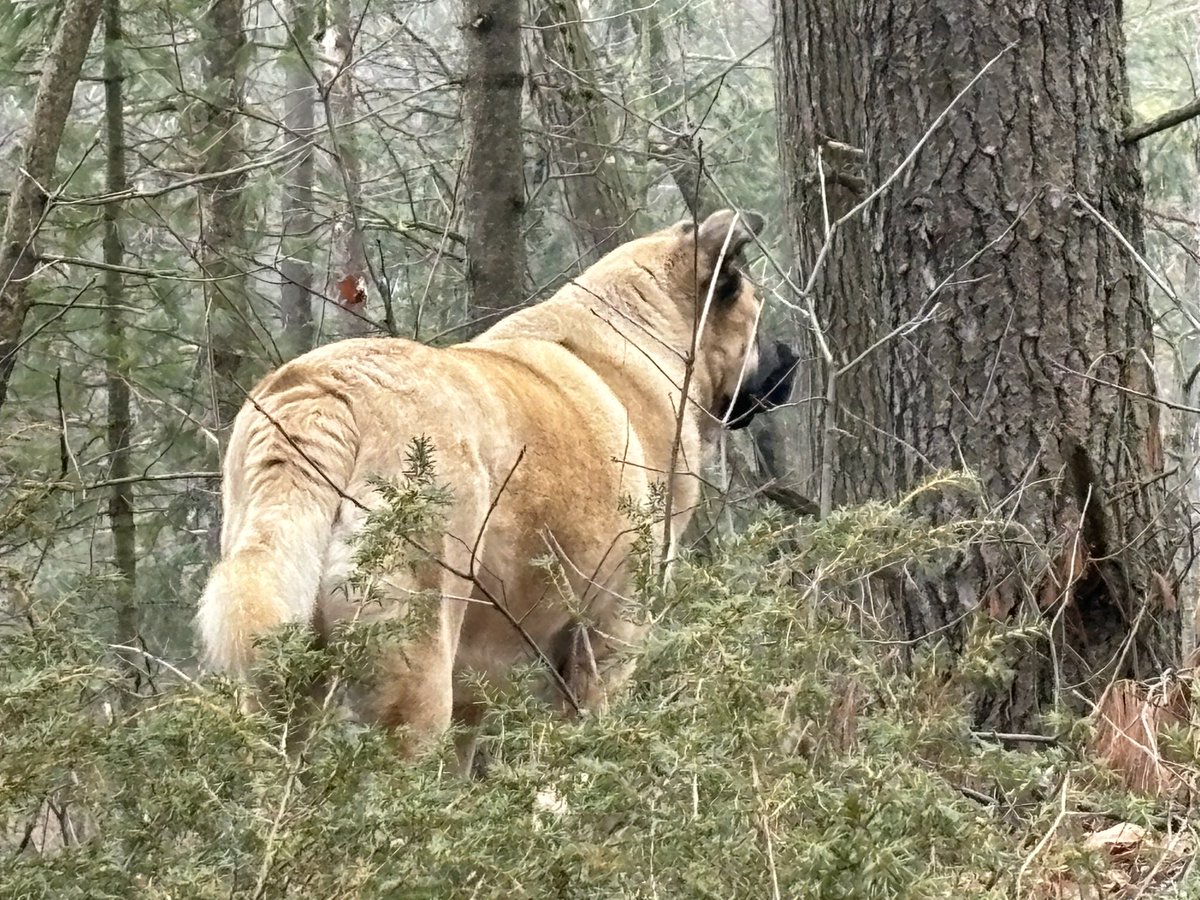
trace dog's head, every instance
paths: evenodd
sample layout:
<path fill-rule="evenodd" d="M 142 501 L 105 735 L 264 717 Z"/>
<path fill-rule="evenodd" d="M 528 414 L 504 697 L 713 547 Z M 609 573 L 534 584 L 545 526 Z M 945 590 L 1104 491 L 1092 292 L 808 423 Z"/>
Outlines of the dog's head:
<path fill-rule="evenodd" d="M 743 271 L 743 252 L 764 226 L 760 215 L 721 209 L 698 224 L 688 220 L 630 242 L 615 250 L 596 267 L 616 266 L 627 279 L 630 273 L 641 273 L 636 280 L 648 280 L 645 291 L 634 282 L 632 289 L 647 298 L 668 297 L 685 343 L 690 344 L 693 334 L 699 334 L 695 355 L 696 391 L 690 395 L 707 407 L 709 424 L 718 422 L 732 429 L 744 428 L 758 414 L 788 401 L 799 356 L 785 343 L 763 341 L 759 333 L 760 303 L 750 279 Z M 691 346 L 672 348 L 685 353 Z"/>

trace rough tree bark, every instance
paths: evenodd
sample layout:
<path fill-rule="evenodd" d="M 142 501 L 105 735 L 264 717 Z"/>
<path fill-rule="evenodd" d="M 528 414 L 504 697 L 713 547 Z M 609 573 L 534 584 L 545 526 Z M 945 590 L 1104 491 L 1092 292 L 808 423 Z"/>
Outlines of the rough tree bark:
<path fill-rule="evenodd" d="M 218 431 L 230 426 L 253 379 L 252 347 L 254 335 L 245 272 L 245 209 L 242 193 L 247 177 L 234 169 L 245 154 L 241 108 L 244 96 L 246 53 L 242 0 L 212 0 L 205 15 L 206 116 L 201 134 L 202 170 L 214 176 L 201 189 L 202 236 L 200 262 L 205 278 L 205 301 L 208 320 L 208 350 L 213 388 L 215 425 Z"/>
<path fill-rule="evenodd" d="M 282 208 L 281 315 L 286 352 L 289 357 L 301 354 L 313 346 L 312 281 L 314 155 L 312 149 L 316 95 L 310 38 L 315 26 L 312 0 L 294 0 L 290 5 L 289 44 L 284 53 L 286 88 L 284 123 L 289 141 L 307 145 L 308 149 L 295 163 L 283 188 Z"/>
<path fill-rule="evenodd" d="M 858 10 L 861 0 L 779 0 L 777 7 L 776 49 L 779 146 L 785 169 L 788 213 L 799 267 L 796 277 L 803 285 L 826 242 L 826 220 L 835 221 L 863 199 L 861 150 L 865 140 L 864 91 L 866 67 Z M 808 402 L 796 408 L 801 422 L 793 442 L 797 472 L 813 474 L 804 489 L 815 497 L 818 492 L 823 442 L 866 456 L 852 471 L 839 468 L 834 472 L 833 501 L 837 504 L 890 495 L 895 491 L 890 469 L 896 447 L 872 429 L 888 407 L 886 359 L 875 355 L 845 374 L 835 385 L 836 416 L 827 423 L 822 403 Z M 813 301 L 821 329 L 826 332 L 835 370 L 856 357 L 875 339 L 883 316 L 871 279 L 874 254 L 862 221 L 849 222 L 833 242 L 814 284 Z M 830 369 L 814 331 L 802 334 L 802 363 L 794 395 L 799 398 L 822 398 L 827 392 Z M 823 170 L 825 183 L 823 196 L 820 175 Z"/>
<path fill-rule="evenodd" d="M 108 511 L 114 551 L 114 562 L 118 577 L 116 583 L 116 643 L 136 647 L 141 631 L 141 616 L 135 600 L 136 570 L 136 538 L 132 484 L 124 481 L 130 474 L 132 423 L 129 382 L 130 352 L 120 311 L 123 302 L 124 280 L 120 270 L 124 263 L 124 250 L 121 229 L 122 203 L 112 202 L 104 206 L 104 230 L 103 253 L 107 268 L 104 273 L 105 374 L 107 401 L 107 436 L 110 488 Z M 105 59 L 104 63 L 105 101 L 106 187 L 108 194 L 119 194 L 127 189 L 124 128 L 121 0 L 105 0 Z M 136 653 L 124 654 L 131 666 L 136 667 Z"/>
<path fill-rule="evenodd" d="M 940 317 L 879 349 L 880 380 L 866 383 L 867 398 L 839 393 L 842 404 L 861 404 L 866 432 L 885 439 L 891 463 L 854 441 L 839 440 L 835 459 L 847 500 L 880 491 L 905 492 L 939 469 L 968 467 L 978 473 L 987 496 L 1014 525 L 1012 540 L 976 547 L 940 578 L 902 578 L 891 593 L 904 637 L 961 636 L 963 618 L 977 607 L 996 618 L 1043 622 L 1050 638 L 1020 657 L 1008 687 L 980 703 L 980 718 L 996 724 L 1027 726 L 1052 704 L 1099 690 L 1114 676 L 1148 676 L 1177 661 L 1180 620 L 1157 407 L 1141 395 L 1155 395 L 1150 313 L 1142 270 L 1088 205 L 1140 247 L 1142 190 L 1136 152 L 1120 143 L 1128 105 L 1118 0 L 985 3 L 981 0 L 882 0 L 856 5 L 867 62 L 861 118 L 868 183 L 881 184 L 967 82 L 1010 43 L 1014 44 L 930 141 L 909 171 L 868 211 L 869 317 L 830 317 L 827 331 L 837 349 L 877 339 L 917 315 L 939 283 Z M 979 510 L 943 497 L 927 511 L 934 519 Z M 819 4 L 823 24 L 853 11 L 833 4 Z M 850 308 L 862 294 L 837 296 L 833 302 Z M 810 20 L 793 19 L 790 28 L 814 27 Z"/>
<path fill-rule="evenodd" d="M 594 83 L 597 73 L 596 57 L 578 0 L 535 0 L 531 11 L 537 34 L 530 46 L 530 69 L 531 95 L 540 120 L 549 135 L 550 152 L 561 185 L 569 219 L 574 230 L 582 264 L 590 263 L 612 248 L 632 238 L 630 192 L 614 147 L 614 130 L 604 99 Z"/>
<path fill-rule="evenodd" d="M 32 113 L 23 145 L 21 162 L 16 182 L 12 187 L 9 205 L 0 239 L 0 408 L 6 399 L 9 380 L 16 360 L 21 332 L 29 307 L 27 283 L 35 268 L 36 254 L 33 243 L 46 211 L 57 158 L 74 91 L 101 9 L 101 0 L 69 0 L 61 11 L 59 30 L 44 62 Z"/>
<path fill-rule="evenodd" d="M 467 156 L 463 178 L 464 211 L 468 282 L 470 333 L 477 333 L 523 302 L 526 255 L 522 226 L 525 204 L 521 115 L 521 94 L 524 81 L 521 55 L 519 3 L 514 0 L 464 0 L 466 55 L 463 99 Z"/>

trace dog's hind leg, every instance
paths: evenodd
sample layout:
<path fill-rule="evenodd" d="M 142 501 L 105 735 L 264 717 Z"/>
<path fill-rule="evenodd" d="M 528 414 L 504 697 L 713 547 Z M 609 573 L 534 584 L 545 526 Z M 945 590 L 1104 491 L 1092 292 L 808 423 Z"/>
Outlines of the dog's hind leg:
<path fill-rule="evenodd" d="M 433 604 L 427 620 L 424 613 L 416 613 L 420 620 L 415 627 L 419 633 L 389 646 L 382 652 L 367 713 L 382 726 L 395 730 L 401 755 L 413 756 L 448 729 L 452 721 L 454 677 L 454 660 L 466 604 L 456 597 L 469 596 L 469 586 L 461 583 L 462 579 L 447 579 L 449 588 L 440 595 L 414 601 Z"/>
<path fill-rule="evenodd" d="M 404 633 L 383 649 L 365 713 L 385 728 L 395 729 L 399 750 L 403 756 L 412 756 L 442 735 L 450 726 L 454 715 L 455 661 L 465 615 L 475 587 L 473 575 L 475 541 L 467 541 L 454 536 L 478 534 L 474 519 L 482 514 L 482 505 L 459 493 L 457 514 L 450 519 L 437 551 L 410 568 L 383 578 L 377 586 L 386 607 L 403 610 Z"/>

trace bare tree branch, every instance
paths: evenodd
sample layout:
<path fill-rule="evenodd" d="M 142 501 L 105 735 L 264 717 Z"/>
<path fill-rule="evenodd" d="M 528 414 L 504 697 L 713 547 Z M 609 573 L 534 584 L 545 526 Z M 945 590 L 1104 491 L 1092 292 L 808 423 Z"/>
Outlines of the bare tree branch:
<path fill-rule="evenodd" d="M 1148 137 L 1183 123 L 1200 115 L 1200 96 L 1190 102 L 1143 123 L 1131 127 L 1122 134 L 1122 144 L 1134 144 Z"/>

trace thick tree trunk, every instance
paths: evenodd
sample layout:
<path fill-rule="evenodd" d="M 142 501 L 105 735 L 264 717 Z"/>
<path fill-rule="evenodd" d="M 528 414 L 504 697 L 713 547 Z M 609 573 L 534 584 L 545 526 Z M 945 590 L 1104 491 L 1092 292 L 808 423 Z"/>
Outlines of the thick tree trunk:
<path fill-rule="evenodd" d="M 1050 638 L 1019 658 L 1008 688 L 981 702 L 980 717 L 1011 726 L 1028 725 L 1054 704 L 1099 691 L 1116 675 L 1148 676 L 1177 661 L 1180 617 L 1157 407 L 1140 395 L 1155 395 L 1150 313 L 1142 272 L 1100 216 L 1140 247 L 1142 190 L 1135 151 L 1121 144 L 1127 101 L 1119 7 L 1116 1 L 985 4 L 982 0 L 889 0 L 858 5 L 831 3 L 789 22 L 781 1 L 781 46 L 791 62 L 780 87 L 786 103 L 836 113 L 837 93 L 802 92 L 802 68 L 829 65 L 787 49 L 792 33 L 859 23 L 868 71 L 847 84 L 864 86 L 858 120 L 868 184 L 882 184 L 969 80 L 1010 43 L 1015 44 L 965 98 L 904 174 L 867 213 L 867 230 L 855 244 L 840 234 L 838 252 L 869 260 L 869 270 L 850 262 L 827 272 L 827 332 L 834 353 L 846 358 L 924 312 L 935 290 L 939 315 L 875 351 L 858 387 L 838 384 L 838 425 L 856 436 L 836 443 L 839 500 L 902 494 L 942 468 L 976 471 L 997 516 L 1013 523 L 1011 539 L 978 546 L 939 578 L 908 577 L 893 589 L 897 626 L 905 638 L 956 637 L 975 608 L 998 618 L 1042 622 Z M 942 497 L 926 511 L 934 520 L 983 510 Z M 805 198 L 793 194 L 793 212 L 804 218 Z"/>
<path fill-rule="evenodd" d="M 526 257 L 522 227 L 525 204 L 521 115 L 521 94 L 524 81 L 521 55 L 519 3 L 514 0 L 466 0 L 464 36 L 467 48 L 463 99 L 467 157 L 464 173 L 464 212 L 471 333 L 479 332 L 524 301 Z"/>
<path fill-rule="evenodd" d="M 567 210 L 584 266 L 632 237 L 630 191 L 623 175 L 604 98 L 596 86 L 597 63 L 578 0 L 536 0 L 532 8 L 537 38 L 531 45 L 531 94 L 541 122 L 550 136 L 551 155 L 561 183 Z"/>
<path fill-rule="evenodd" d="M 202 231 L 201 264 L 205 277 L 205 300 L 208 319 L 208 347 L 215 403 L 215 426 L 218 430 L 229 427 L 254 379 L 251 353 L 254 331 L 249 306 L 244 247 L 245 231 L 244 174 L 233 170 L 244 158 L 244 141 L 241 108 L 243 102 L 246 58 L 242 0 L 211 0 L 205 19 L 205 71 L 208 89 L 207 118 L 202 132 L 203 172 L 215 175 L 202 189 Z"/>
<path fill-rule="evenodd" d="M 281 314 L 286 352 L 289 357 L 301 354 L 313 346 L 312 284 L 313 214 L 313 189 L 314 161 L 312 149 L 316 95 L 310 38 L 314 29 L 313 0 L 294 0 L 290 5 L 289 42 L 283 62 L 286 73 L 286 89 L 284 122 L 289 142 L 307 145 L 307 149 L 290 170 L 290 176 L 283 187 L 282 211 Z"/>
<path fill-rule="evenodd" d="M 47 206 L 48 198 L 45 192 L 52 184 L 56 162 L 75 87 L 101 10 L 101 0 L 69 0 L 62 9 L 58 33 L 42 67 L 42 72 L 23 147 L 21 160 L 0 239 L 0 408 L 6 399 L 9 379 L 15 364 L 22 329 L 29 307 L 27 283 L 35 268 L 36 256 L 33 243 Z"/>
<path fill-rule="evenodd" d="M 133 485 L 124 481 L 130 474 L 132 423 L 129 382 L 131 350 L 127 342 L 120 309 L 124 298 L 124 279 L 119 269 L 124 263 L 124 250 L 121 232 L 122 204 L 114 202 L 104 206 L 104 261 L 109 268 L 104 272 L 106 358 L 107 430 L 110 488 L 108 511 L 118 578 L 116 584 L 116 643 L 135 647 L 141 633 L 141 618 L 135 597 L 136 571 L 136 535 L 133 506 Z M 128 188 L 125 166 L 121 11 L 120 0 L 105 0 L 105 127 L 107 166 L 106 191 L 117 195 Z M 128 653 L 123 656 L 135 667 L 138 654 Z"/>
<path fill-rule="evenodd" d="M 1053 624 L 1051 651 L 1025 656 L 1010 690 L 990 712 L 997 721 L 1022 723 L 1037 713 L 1057 685 L 1100 684 L 1120 675 L 1146 676 L 1177 660 L 1179 620 L 1176 577 L 1166 538 L 1169 531 L 1158 408 L 1136 394 L 1155 394 L 1150 312 L 1142 270 L 1089 205 L 1137 246 L 1142 245 L 1142 190 L 1136 151 L 1120 144 L 1128 103 L 1119 4 L 1112 0 L 1084 4 L 1063 0 L 1038 5 L 892 1 L 866 10 L 871 53 L 867 150 L 873 181 L 884 179 L 969 78 L 1012 41 L 1014 46 L 869 217 L 879 251 L 875 285 L 892 328 L 917 315 L 936 285 L 951 278 L 938 297 L 943 314 L 889 349 L 894 406 L 887 430 L 899 438 L 897 488 L 905 491 L 937 468 L 965 465 L 979 473 L 985 489 L 1023 529 L 1035 550 L 1016 542 L 981 549 L 945 579 L 903 592 L 901 609 L 910 637 L 948 626 L 978 603 L 994 616 L 1043 615 Z"/>

